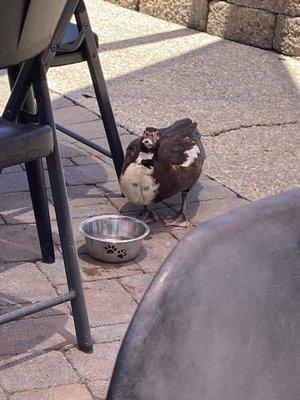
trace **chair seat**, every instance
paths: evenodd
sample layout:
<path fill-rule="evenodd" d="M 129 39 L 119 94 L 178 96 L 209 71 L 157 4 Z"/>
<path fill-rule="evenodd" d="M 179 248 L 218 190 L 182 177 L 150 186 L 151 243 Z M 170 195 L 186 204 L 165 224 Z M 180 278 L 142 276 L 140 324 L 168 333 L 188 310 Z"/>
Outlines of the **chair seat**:
<path fill-rule="evenodd" d="M 0 117 L 0 169 L 21 163 L 32 161 L 39 158 L 47 156 L 53 151 L 53 137 L 51 128 L 48 126 L 41 126 L 30 124 L 26 124 L 12 123 Z"/>
<path fill-rule="evenodd" d="M 59 47 L 55 57 L 52 62 L 52 66 L 60 66 L 72 64 L 80 62 L 86 61 L 86 57 L 84 51 L 83 44 L 77 50 L 69 52 Z M 66 31 L 62 40 L 61 45 L 67 45 L 75 43 L 79 35 L 78 28 L 76 24 L 70 23 Z M 97 48 L 99 48 L 98 36 L 93 32 Z"/>

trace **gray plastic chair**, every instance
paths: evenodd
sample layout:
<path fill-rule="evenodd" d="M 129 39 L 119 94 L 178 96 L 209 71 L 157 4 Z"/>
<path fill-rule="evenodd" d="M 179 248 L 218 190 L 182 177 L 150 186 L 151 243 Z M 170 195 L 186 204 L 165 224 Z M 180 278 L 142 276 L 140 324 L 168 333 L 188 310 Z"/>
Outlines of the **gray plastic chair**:
<path fill-rule="evenodd" d="M 9 68 L 16 65 L 22 65 L 18 76 L 14 83 L 13 89 L 0 121 L 0 169 L 21 163 L 31 163 L 42 158 L 46 157 L 63 256 L 68 285 L 68 291 L 51 299 L 35 303 L 17 310 L 9 312 L 0 316 L 0 325 L 57 305 L 69 301 L 71 302 L 78 345 L 80 349 L 86 352 L 92 352 L 92 343 L 76 248 L 74 240 L 66 190 L 55 126 L 46 76 L 47 67 L 47 50 L 53 36 L 57 37 L 59 43 L 74 11 L 78 4 L 78 0 L 20 0 L 14 1 L 0 0 L 0 68 Z M 36 103 L 37 113 L 32 115 L 22 107 L 32 87 Z M 37 197 L 40 193 L 39 190 L 45 191 L 44 183 L 41 179 L 36 187 Z M 23 122 L 28 118 L 35 118 L 34 123 L 19 124 L 21 113 Z M 34 190 L 34 178 L 30 189 Z M 49 215 L 46 215 L 45 222 L 49 221 Z M 66 20 L 65 24 L 61 24 L 61 19 Z"/>
<path fill-rule="evenodd" d="M 300 205 L 300 188 L 238 208 L 204 223 L 184 238 L 168 258 L 151 284 L 136 312 L 120 349 L 109 389 L 107 400 L 300 400 Z"/>

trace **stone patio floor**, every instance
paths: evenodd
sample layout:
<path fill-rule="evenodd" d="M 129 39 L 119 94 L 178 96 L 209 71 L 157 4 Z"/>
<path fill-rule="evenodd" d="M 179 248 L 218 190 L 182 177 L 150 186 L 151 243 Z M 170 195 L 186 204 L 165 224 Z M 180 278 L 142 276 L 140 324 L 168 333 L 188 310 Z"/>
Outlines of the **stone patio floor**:
<path fill-rule="evenodd" d="M 121 212 L 132 215 L 139 211 L 138 207 L 126 203 L 120 194 L 115 173 L 110 160 L 103 156 L 59 133 L 61 151 L 71 207 L 73 224 L 79 255 L 92 333 L 95 344 L 93 355 L 82 354 L 75 346 L 74 328 L 69 306 L 65 304 L 6 325 L 0 328 L 0 400 L 72 400 L 104 399 L 114 363 L 122 338 L 136 308 L 153 276 L 169 253 L 185 234 L 186 230 L 166 228 L 161 221 L 151 224 L 151 233 L 137 259 L 124 265 L 106 265 L 92 259 L 87 255 L 83 240 L 77 228 L 85 218 L 95 215 Z M 265 191 L 261 186 L 261 175 L 257 185 L 250 167 L 248 173 L 243 164 L 243 158 L 249 148 L 250 138 L 258 144 L 265 138 L 271 125 L 283 130 L 275 136 L 290 138 L 290 144 L 283 143 L 289 160 L 296 156 L 296 131 L 284 132 L 285 129 L 295 128 L 296 113 L 290 108 L 289 114 L 282 114 L 289 120 L 284 122 L 280 114 L 282 107 L 290 107 L 294 94 L 292 86 L 286 93 L 286 103 L 270 114 L 270 109 L 264 113 L 267 123 L 260 122 L 259 127 L 235 128 L 234 117 L 243 119 L 239 111 L 234 112 L 231 107 L 231 118 L 224 119 L 225 111 L 218 116 L 213 108 L 214 119 L 209 115 L 206 144 L 208 155 L 207 168 L 190 196 L 188 210 L 192 223 L 190 229 L 210 217 L 247 203 L 250 199 L 265 196 Z M 49 204 L 54 234 L 57 258 L 54 265 L 46 265 L 41 262 L 37 235 L 23 166 L 5 169 L 0 176 L 0 313 L 64 292 L 66 285 L 52 201 L 49 191 Z M 96 108 L 96 103 L 80 80 L 67 81 L 66 85 L 75 85 L 75 91 L 64 91 L 62 81 L 68 78 L 71 69 L 52 70 L 49 78 L 56 121 L 83 133 L 97 143 L 105 144 L 105 133 Z M 96 1 L 90 0 L 86 2 L 92 11 L 91 16 L 95 30 L 101 32 L 100 40 L 111 43 L 111 48 L 118 48 L 121 39 L 126 42 L 132 33 L 130 29 L 135 25 L 137 31 L 146 28 L 154 33 L 169 32 L 184 28 L 98 1 L 96 13 Z M 145 111 L 144 120 L 135 107 L 121 100 L 108 79 L 122 141 L 124 147 L 138 134 L 143 123 L 147 125 L 171 122 L 171 116 L 162 116 L 163 111 L 169 113 L 169 105 L 161 103 L 159 114 L 151 113 L 151 100 L 143 99 L 145 87 L 141 93 L 135 88 L 136 100 Z M 221 40 L 225 47 L 238 46 L 246 53 L 272 60 L 279 55 Z M 157 206 L 159 217 L 173 215 L 178 208 L 179 198 L 175 197 Z M 119 31 L 109 28 L 107 18 L 113 12 L 118 22 L 131 16 L 132 26 L 121 26 Z M 4 105 L 9 92 L 6 78 L 3 74 L 0 78 L 0 107 Z M 292 180 L 285 182 L 277 177 L 280 182 L 272 186 L 271 193 L 296 185 Z M 172 114 L 180 117 L 186 110 L 180 110 L 180 83 Z M 185 29 L 188 38 L 198 35 L 201 39 L 198 46 L 202 46 L 203 42 L 216 39 L 200 33 L 192 35 Z M 264 144 L 266 150 L 275 151 L 272 141 L 274 130 Z M 217 129 L 227 131 L 232 129 L 233 136 L 214 135 Z M 86 72 L 83 66 L 74 66 L 75 78 L 82 69 L 82 77 Z M 255 119 L 255 115 L 247 115 L 245 102 L 241 101 L 245 118 Z M 281 165 L 273 166 L 272 157 L 268 160 L 275 172 L 281 170 Z M 199 109 L 208 114 L 202 99 L 199 103 Z M 106 58 L 104 62 L 108 75 L 112 73 Z M 254 159 L 261 162 L 262 152 L 255 153 Z M 131 84 L 134 78 L 134 72 L 127 71 Z M 269 174 L 262 173 L 266 187 Z M 112 61 L 116 64 L 123 61 L 116 56 Z M 232 150 L 244 144 L 242 152 Z M 239 133 L 239 128 L 242 132 L 237 141 L 232 138 Z M 252 104 L 256 114 L 260 104 Z M 245 135 L 245 129 L 253 129 L 249 136 Z M 289 144 L 294 149 L 294 156 L 287 148 Z M 291 171 L 298 169 L 292 160 Z M 187 61 L 183 58 L 180 62 L 183 67 Z M 123 97 L 126 91 L 124 87 L 120 89 Z M 245 190 L 237 190 L 244 187 L 241 173 L 244 178 Z M 151 76 L 148 88 L 151 94 Z M 214 106 L 220 105 L 220 98 Z M 226 159 L 223 149 L 228 152 Z M 100 16 L 104 22 L 100 26 Z M 146 80 L 149 75 L 144 71 Z M 160 44 L 156 43 L 157 52 Z M 176 81 L 176 70 L 173 76 Z M 229 128 L 230 119 L 233 125 Z"/>

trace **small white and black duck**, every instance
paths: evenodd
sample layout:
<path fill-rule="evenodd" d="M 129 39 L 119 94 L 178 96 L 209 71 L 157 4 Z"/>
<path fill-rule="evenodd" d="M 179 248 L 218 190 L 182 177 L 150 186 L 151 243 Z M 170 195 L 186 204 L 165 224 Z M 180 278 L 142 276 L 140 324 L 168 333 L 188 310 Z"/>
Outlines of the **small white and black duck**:
<path fill-rule="evenodd" d="M 173 124 L 166 128 L 158 129 L 151 127 L 146 128 L 142 136 L 132 141 L 127 148 L 120 181 L 121 190 L 128 201 L 145 206 L 144 218 L 148 218 L 150 214 L 156 216 L 151 208 L 151 204 L 159 202 L 180 192 L 182 196 L 182 203 L 180 212 L 177 219 L 167 225 L 183 226 L 188 227 L 188 221 L 186 215 L 186 200 L 189 192 L 200 176 L 205 158 L 205 153 L 200 134 L 197 128 L 197 124 L 188 118 L 177 121 Z"/>

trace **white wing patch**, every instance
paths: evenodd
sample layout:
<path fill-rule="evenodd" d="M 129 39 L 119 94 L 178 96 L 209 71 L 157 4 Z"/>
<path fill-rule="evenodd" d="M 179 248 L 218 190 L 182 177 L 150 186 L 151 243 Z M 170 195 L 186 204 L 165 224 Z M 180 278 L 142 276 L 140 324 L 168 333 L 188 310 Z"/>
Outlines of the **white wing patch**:
<path fill-rule="evenodd" d="M 197 158 L 200 153 L 200 151 L 199 147 L 195 144 L 190 150 L 187 150 L 183 153 L 187 155 L 187 160 L 179 166 L 183 167 L 187 167 L 191 165 Z"/>

